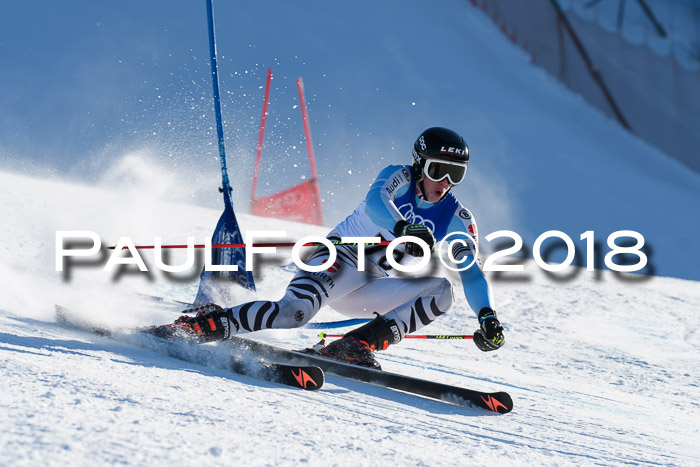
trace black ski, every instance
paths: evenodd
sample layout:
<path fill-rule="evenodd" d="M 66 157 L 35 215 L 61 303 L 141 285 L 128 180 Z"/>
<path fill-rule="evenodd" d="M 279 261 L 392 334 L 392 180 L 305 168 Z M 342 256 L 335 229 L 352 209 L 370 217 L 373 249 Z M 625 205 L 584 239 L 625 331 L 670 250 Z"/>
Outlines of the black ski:
<path fill-rule="evenodd" d="M 308 390 L 316 390 L 322 387 L 324 383 L 324 371 L 317 365 L 298 363 L 278 363 L 268 360 L 263 354 L 243 351 L 237 351 L 223 361 L 220 355 L 205 347 L 180 341 L 161 339 L 143 332 L 143 339 L 135 340 L 138 344 L 146 348 L 181 360 L 214 368 L 227 370 L 261 380 L 273 382 Z M 56 316 L 58 322 L 73 328 L 116 339 L 123 334 L 116 330 L 89 321 L 61 306 L 56 305 Z"/>
<path fill-rule="evenodd" d="M 498 413 L 509 413 L 513 408 L 513 401 L 507 392 L 484 392 L 389 372 L 376 370 L 346 363 L 299 351 L 291 351 L 265 343 L 237 337 L 233 337 L 221 343 L 232 351 L 228 370 L 265 380 L 277 382 L 309 390 L 317 389 L 322 386 L 324 372 L 345 378 L 415 394 L 453 404 L 469 407 L 478 407 Z M 152 327 L 139 330 L 159 344 L 155 350 L 189 362 L 212 366 L 213 357 L 209 357 L 205 346 L 184 343 L 180 340 L 159 338 L 150 333 Z M 57 306 L 56 310 L 58 319 L 73 327 L 111 337 L 115 334 L 112 330 L 86 322 L 82 319 L 64 308 Z"/>
<path fill-rule="evenodd" d="M 423 379 L 415 378 L 394 373 L 376 370 L 329 359 L 304 352 L 286 350 L 275 346 L 242 338 L 235 337 L 225 342 L 242 352 L 251 352 L 273 361 L 291 364 L 315 365 L 321 368 L 327 373 L 358 381 L 420 395 L 445 402 L 468 407 L 478 407 L 499 413 L 509 413 L 513 408 L 513 400 L 507 392 L 483 392 Z"/>

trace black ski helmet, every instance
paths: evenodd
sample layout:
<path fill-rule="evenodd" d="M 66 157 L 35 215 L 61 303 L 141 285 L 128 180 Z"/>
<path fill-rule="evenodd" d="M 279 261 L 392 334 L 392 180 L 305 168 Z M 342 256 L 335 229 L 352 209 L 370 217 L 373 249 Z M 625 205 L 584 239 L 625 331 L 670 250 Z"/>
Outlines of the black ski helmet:
<path fill-rule="evenodd" d="M 462 170 L 460 182 L 464 177 L 469 159 L 469 149 L 463 137 L 451 130 L 441 127 L 431 127 L 422 132 L 414 144 L 412 153 L 414 162 L 413 165 L 416 177 L 419 181 L 423 179 L 425 166 L 428 160 L 432 160 L 462 165 L 464 166 L 463 170 L 456 166 L 458 172 Z"/>

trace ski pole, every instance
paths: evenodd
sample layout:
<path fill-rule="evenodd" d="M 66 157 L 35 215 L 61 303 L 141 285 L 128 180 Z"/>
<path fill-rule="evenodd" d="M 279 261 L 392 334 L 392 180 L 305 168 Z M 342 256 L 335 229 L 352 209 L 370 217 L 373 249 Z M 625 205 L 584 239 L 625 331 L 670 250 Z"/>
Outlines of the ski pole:
<path fill-rule="evenodd" d="M 427 339 L 450 340 L 464 340 L 473 339 L 473 335 L 405 335 L 404 338 L 423 339 Z M 344 334 L 328 334 L 324 332 L 320 332 L 318 336 L 322 339 L 329 337 L 330 338 L 340 338 L 344 336 Z"/>
<path fill-rule="evenodd" d="M 244 242 L 239 244 L 214 244 L 210 246 L 213 248 L 244 248 L 248 246 L 253 247 L 294 247 L 296 243 L 255 243 L 247 246 Z M 190 247 L 189 245 L 181 245 L 161 245 L 161 249 L 186 249 Z M 134 249 L 155 249 L 155 245 L 135 245 Z M 334 241 L 331 244 L 341 246 L 353 246 L 358 244 L 356 243 L 338 242 Z M 306 247 L 317 246 L 321 246 L 324 244 L 320 242 L 309 242 L 302 245 L 300 245 Z M 381 241 L 374 243 L 366 243 L 366 245 L 389 245 L 390 241 Z M 205 244 L 195 244 L 191 246 L 198 249 L 205 248 Z M 116 245 L 107 247 L 107 248 L 112 250 L 116 248 Z M 129 249 L 125 245 L 122 249 Z"/>

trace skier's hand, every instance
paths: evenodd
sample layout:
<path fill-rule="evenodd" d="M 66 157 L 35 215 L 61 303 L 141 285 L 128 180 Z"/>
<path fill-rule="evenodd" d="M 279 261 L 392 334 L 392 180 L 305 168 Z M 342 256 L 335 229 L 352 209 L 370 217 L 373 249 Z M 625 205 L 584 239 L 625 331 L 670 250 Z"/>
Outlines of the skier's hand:
<path fill-rule="evenodd" d="M 485 351 L 489 351 L 496 350 L 503 346 L 505 339 L 503 333 L 503 328 L 497 318 L 495 313 L 492 309 L 485 307 L 480 310 L 479 314 L 480 328 L 473 334 L 473 341 L 480 350 Z"/>
<path fill-rule="evenodd" d="M 411 224 L 404 220 L 397 222 L 394 228 L 394 233 L 396 237 L 409 236 L 417 237 L 425 242 L 429 247 L 431 254 L 434 250 L 436 240 L 430 228 L 421 224 Z M 404 246 L 406 253 L 415 257 L 422 257 L 424 252 L 419 244 L 411 242 L 406 242 Z"/>

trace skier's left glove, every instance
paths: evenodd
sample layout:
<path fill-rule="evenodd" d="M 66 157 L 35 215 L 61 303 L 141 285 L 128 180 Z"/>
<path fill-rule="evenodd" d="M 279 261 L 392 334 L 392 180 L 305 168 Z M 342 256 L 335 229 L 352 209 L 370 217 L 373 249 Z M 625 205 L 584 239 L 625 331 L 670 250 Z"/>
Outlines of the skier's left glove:
<path fill-rule="evenodd" d="M 401 221 L 397 222 L 393 230 L 396 237 L 409 236 L 417 237 L 425 242 L 428 246 L 431 253 L 434 251 L 436 241 L 432 231 L 429 227 L 419 224 L 412 224 L 402 219 Z M 406 253 L 415 257 L 422 257 L 424 253 L 423 250 L 419 244 L 411 242 L 406 242 L 404 246 Z"/>
<path fill-rule="evenodd" d="M 480 309 L 479 316 L 480 328 L 473 334 L 473 341 L 480 350 L 485 351 L 489 351 L 496 350 L 503 346 L 505 339 L 503 333 L 503 328 L 498 320 L 494 311 L 487 307 Z"/>

